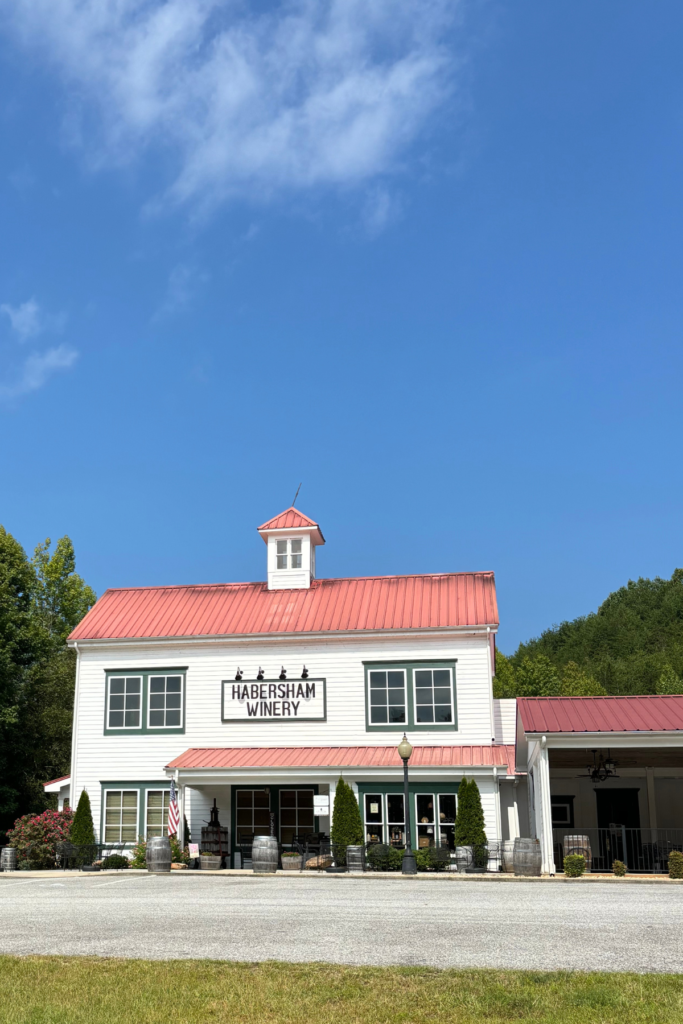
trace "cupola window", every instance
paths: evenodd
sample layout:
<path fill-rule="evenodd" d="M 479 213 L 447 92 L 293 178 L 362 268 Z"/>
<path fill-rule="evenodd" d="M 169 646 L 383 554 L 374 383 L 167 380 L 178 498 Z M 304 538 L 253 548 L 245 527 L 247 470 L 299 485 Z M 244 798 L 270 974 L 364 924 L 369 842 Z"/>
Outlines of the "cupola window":
<path fill-rule="evenodd" d="M 302 541 L 300 537 L 295 539 L 283 539 L 277 541 L 277 568 L 281 570 L 302 568 Z"/>

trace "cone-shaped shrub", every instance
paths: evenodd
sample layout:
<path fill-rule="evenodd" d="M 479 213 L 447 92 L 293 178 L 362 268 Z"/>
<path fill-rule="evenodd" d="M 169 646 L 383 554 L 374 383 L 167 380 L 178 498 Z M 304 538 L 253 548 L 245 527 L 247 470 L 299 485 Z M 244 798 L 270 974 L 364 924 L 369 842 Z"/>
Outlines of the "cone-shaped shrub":
<path fill-rule="evenodd" d="M 89 797 L 87 792 L 84 788 L 79 799 L 77 809 L 74 816 L 70 832 L 70 841 L 77 845 L 84 845 L 93 844 L 95 841 L 93 822 Z"/>
<path fill-rule="evenodd" d="M 363 829 L 359 806 L 352 789 L 341 777 L 336 788 L 333 810 L 333 818 L 331 830 L 331 839 L 333 844 L 341 846 L 358 845 L 363 844 Z"/>
<path fill-rule="evenodd" d="M 475 780 L 468 780 L 464 777 L 460 784 L 458 792 L 458 804 L 455 825 L 455 844 L 461 846 L 470 846 L 480 847 L 488 843 L 484 828 L 484 817 L 479 790 Z"/>

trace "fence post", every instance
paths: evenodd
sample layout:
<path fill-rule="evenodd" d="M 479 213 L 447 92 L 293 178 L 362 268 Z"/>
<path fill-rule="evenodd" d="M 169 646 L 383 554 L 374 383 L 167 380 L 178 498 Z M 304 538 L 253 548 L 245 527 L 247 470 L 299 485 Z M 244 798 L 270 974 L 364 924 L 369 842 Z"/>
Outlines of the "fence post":
<path fill-rule="evenodd" d="M 626 828 L 622 824 L 621 828 L 622 838 L 622 846 L 624 863 L 626 868 L 629 869 L 627 849 L 626 840 Z"/>

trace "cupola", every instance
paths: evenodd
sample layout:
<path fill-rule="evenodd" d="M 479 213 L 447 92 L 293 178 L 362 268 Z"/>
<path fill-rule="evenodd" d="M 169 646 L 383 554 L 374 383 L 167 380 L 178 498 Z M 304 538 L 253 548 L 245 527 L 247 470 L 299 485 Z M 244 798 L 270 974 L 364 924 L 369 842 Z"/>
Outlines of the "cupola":
<path fill-rule="evenodd" d="M 258 531 L 267 546 L 268 590 L 309 588 L 315 576 L 315 550 L 317 546 L 326 543 L 318 524 L 297 510 L 292 506 L 259 527 Z"/>

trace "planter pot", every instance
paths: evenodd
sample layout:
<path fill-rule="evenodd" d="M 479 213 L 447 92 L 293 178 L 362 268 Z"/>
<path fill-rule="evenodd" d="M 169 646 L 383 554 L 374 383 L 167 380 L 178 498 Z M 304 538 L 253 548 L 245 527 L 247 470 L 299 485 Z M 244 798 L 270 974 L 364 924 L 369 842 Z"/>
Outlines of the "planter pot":
<path fill-rule="evenodd" d="M 200 870 L 219 870 L 221 866 L 221 857 L 212 855 L 200 855 L 199 862 L 200 860 Z"/>
<path fill-rule="evenodd" d="M 283 870 L 288 871 L 302 871 L 303 856 L 291 857 L 285 857 L 283 856 L 281 860 Z"/>
<path fill-rule="evenodd" d="M 473 846 L 455 846 L 455 855 L 457 870 L 460 874 L 472 869 L 474 861 L 473 850 Z"/>

